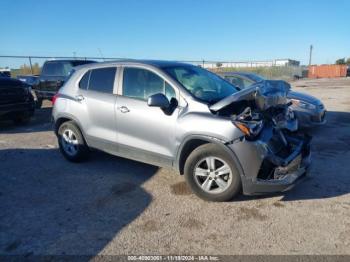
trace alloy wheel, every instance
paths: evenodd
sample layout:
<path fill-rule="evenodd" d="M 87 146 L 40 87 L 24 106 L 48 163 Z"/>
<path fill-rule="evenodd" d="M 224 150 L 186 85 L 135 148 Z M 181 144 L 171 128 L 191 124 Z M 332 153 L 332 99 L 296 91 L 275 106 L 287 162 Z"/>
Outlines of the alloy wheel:
<path fill-rule="evenodd" d="M 70 129 L 65 129 L 62 135 L 61 142 L 62 140 L 62 145 L 64 150 L 68 155 L 73 156 L 77 154 L 78 150 L 78 145 L 79 143 L 76 134 Z"/>
<path fill-rule="evenodd" d="M 223 192 L 231 185 L 232 181 L 232 172 L 230 167 L 223 159 L 216 157 L 211 156 L 203 159 L 199 161 L 195 167 L 194 172 L 195 181 L 201 188 L 204 191 L 211 194 L 218 194 Z"/>

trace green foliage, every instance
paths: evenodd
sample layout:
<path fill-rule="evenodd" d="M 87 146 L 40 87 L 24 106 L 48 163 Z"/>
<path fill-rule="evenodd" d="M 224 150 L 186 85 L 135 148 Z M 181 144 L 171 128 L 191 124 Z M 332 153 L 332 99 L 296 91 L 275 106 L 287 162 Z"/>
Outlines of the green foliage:
<path fill-rule="evenodd" d="M 350 65 L 350 57 L 346 60 L 346 64 L 349 65 Z"/>
<path fill-rule="evenodd" d="M 300 67 L 295 67 L 276 66 L 272 67 L 225 67 L 208 69 L 216 73 L 231 72 L 249 72 L 257 74 L 262 76 L 266 78 L 267 79 L 278 79 L 287 80 L 294 79 L 292 78 L 296 75 L 302 76 L 302 68 Z"/>
<path fill-rule="evenodd" d="M 346 64 L 345 59 L 346 58 L 342 58 L 335 61 L 337 62 L 334 62 L 338 65 L 342 65 Z"/>

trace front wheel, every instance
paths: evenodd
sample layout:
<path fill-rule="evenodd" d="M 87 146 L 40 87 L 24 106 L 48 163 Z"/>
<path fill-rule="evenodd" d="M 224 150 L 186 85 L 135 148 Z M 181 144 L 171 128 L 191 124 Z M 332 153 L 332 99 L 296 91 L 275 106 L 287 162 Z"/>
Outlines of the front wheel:
<path fill-rule="evenodd" d="M 205 144 L 195 149 L 190 155 L 186 161 L 185 166 L 185 178 L 194 193 L 202 199 L 210 201 L 228 201 L 241 192 L 241 179 L 232 157 L 224 150 L 214 144 Z"/>
<path fill-rule="evenodd" d="M 81 132 L 72 120 L 61 124 L 58 130 L 58 139 L 59 147 L 61 152 L 67 160 L 74 162 L 80 162 L 86 159 L 89 153 L 89 149 L 85 141 Z"/>

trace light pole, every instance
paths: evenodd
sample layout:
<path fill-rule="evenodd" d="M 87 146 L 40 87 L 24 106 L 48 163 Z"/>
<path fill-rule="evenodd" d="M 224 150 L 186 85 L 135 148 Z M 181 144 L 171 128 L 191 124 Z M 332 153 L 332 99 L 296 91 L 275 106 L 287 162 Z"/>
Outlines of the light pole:
<path fill-rule="evenodd" d="M 313 45 L 310 45 L 309 58 L 309 66 L 311 66 L 312 62 L 312 55 Z"/>

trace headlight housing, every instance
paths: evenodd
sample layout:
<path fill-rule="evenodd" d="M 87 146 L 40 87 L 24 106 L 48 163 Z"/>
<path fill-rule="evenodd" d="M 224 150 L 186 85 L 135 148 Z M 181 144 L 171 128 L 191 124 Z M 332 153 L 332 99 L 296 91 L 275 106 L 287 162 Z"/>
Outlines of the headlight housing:
<path fill-rule="evenodd" d="M 290 101 L 292 102 L 292 106 L 297 107 L 298 107 L 309 110 L 314 110 L 316 109 L 316 105 L 303 101 L 296 99 L 291 99 Z"/>
<path fill-rule="evenodd" d="M 253 139 L 258 136 L 263 128 L 263 120 L 260 114 L 256 113 L 252 113 L 251 109 L 252 108 L 248 107 L 240 114 L 232 117 L 232 123 L 244 134 L 247 139 Z"/>
<path fill-rule="evenodd" d="M 261 120 L 257 121 L 247 121 L 243 122 L 239 121 L 233 121 L 234 125 L 248 138 L 252 139 L 259 135 L 261 131 L 263 128 L 263 121 Z"/>

